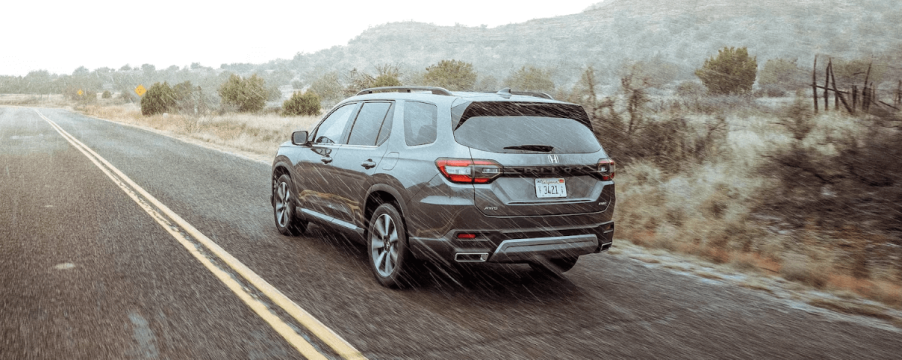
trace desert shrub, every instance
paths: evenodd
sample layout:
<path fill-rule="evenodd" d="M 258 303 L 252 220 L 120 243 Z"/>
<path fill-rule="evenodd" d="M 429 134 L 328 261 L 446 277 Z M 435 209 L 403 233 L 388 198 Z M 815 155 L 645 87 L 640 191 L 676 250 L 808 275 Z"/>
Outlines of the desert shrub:
<path fill-rule="evenodd" d="M 804 70 L 798 67 L 795 59 L 791 60 L 777 58 L 775 59 L 769 59 L 765 64 L 758 75 L 758 84 L 764 91 L 764 95 L 770 97 L 783 96 L 786 91 L 794 91 L 810 85 L 810 79 Z"/>
<path fill-rule="evenodd" d="M 102 94 L 101 97 L 104 99 L 108 99 L 112 98 L 112 94 L 111 93 L 109 90 L 105 90 Z"/>
<path fill-rule="evenodd" d="M 756 57 L 750 57 L 746 48 L 725 47 L 719 51 L 717 56 L 707 59 L 702 67 L 696 70 L 696 74 L 711 94 L 718 95 L 743 94 L 750 92 L 755 81 L 757 70 Z"/>
<path fill-rule="evenodd" d="M 315 92 L 307 90 L 309 91 L 303 93 L 299 92 L 294 92 L 290 99 L 283 102 L 282 109 L 282 116 L 295 116 L 308 115 L 313 116 L 318 115 L 321 109 L 320 98 Z"/>
<path fill-rule="evenodd" d="M 555 87 L 550 71 L 541 69 L 531 66 L 523 66 L 510 75 L 504 82 L 504 85 L 509 87 L 513 90 L 524 91 L 537 91 L 551 93 L 554 91 Z"/>
<path fill-rule="evenodd" d="M 345 86 L 342 83 L 341 78 L 337 72 L 330 72 L 324 74 L 313 81 L 308 90 L 318 94 L 322 100 L 324 107 L 328 107 L 342 100 Z"/>
<path fill-rule="evenodd" d="M 786 109 L 784 117 L 777 123 L 785 129 L 792 138 L 787 144 L 773 147 L 761 167 L 762 174 L 774 178 L 772 189 L 767 191 L 769 201 L 763 202 L 762 211 L 785 218 L 792 225 L 800 227 L 810 221 L 825 229 L 838 229 L 846 225 L 864 226 L 871 230 L 898 234 L 902 233 L 902 185 L 902 168 L 896 165 L 898 159 L 902 157 L 902 134 L 898 129 L 885 127 L 879 120 L 857 119 L 834 114 L 813 118 L 805 100 L 800 98 L 797 103 Z"/>
<path fill-rule="evenodd" d="M 175 91 L 165 82 L 161 83 L 157 82 L 150 87 L 141 99 L 141 109 L 142 115 L 147 116 L 170 112 L 176 105 L 176 98 Z"/>
<path fill-rule="evenodd" d="M 401 75 L 397 66 L 386 64 L 376 66 L 377 72 L 376 76 L 371 75 L 363 71 L 359 71 L 355 68 L 348 72 L 346 86 L 343 92 L 345 96 L 352 96 L 364 89 L 368 88 L 388 86 L 399 86 L 403 84 L 399 80 Z"/>
<path fill-rule="evenodd" d="M 402 84 L 399 79 L 395 76 L 385 74 L 375 77 L 371 83 L 368 87 L 378 87 L 397 86 L 401 86 Z"/>
<path fill-rule="evenodd" d="M 196 115 L 206 113 L 208 106 L 205 96 L 200 86 L 193 86 L 190 81 L 186 81 L 173 86 L 173 94 L 175 102 L 172 110 L 184 115 Z"/>
<path fill-rule="evenodd" d="M 424 77 L 425 85 L 439 86 L 453 91 L 466 90 L 472 90 L 476 83 L 477 75 L 471 63 L 457 60 L 442 60 L 437 63 L 427 67 Z"/>
<path fill-rule="evenodd" d="M 677 86 L 676 91 L 676 95 L 683 97 L 697 97 L 702 96 L 706 94 L 705 86 L 694 81 L 683 81 Z"/>
<path fill-rule="evenodd" d="M 243 78 L 236 74 L 232 74 L 227 81 L 220 86 L 218 92 L 224 104 L 231 105 L 241 112 L 256 112 L 262 110 L 269 94 L 266 89 L 264 80 L 255 74 L 247 78 Z"/>

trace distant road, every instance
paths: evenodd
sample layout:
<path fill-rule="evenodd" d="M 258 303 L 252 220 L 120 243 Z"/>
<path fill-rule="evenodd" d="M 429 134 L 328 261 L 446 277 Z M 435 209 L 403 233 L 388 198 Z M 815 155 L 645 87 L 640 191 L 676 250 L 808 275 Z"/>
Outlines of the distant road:
<path fill-rule="evenodd" d="M 692 358 L 897 358 L 902 352 L 902 332 L 795 309 L 765 293 L 647 267 L 624 256 L 606 254 L 583 257 L 563 278 L 535 273 L 526 266 L 479 265 L 478 273 L 447 275 L 435 269 L 419 276 L 415 289 L 397 291 L 379 286 L 367 268 L 363 248 L 315 225 L 305 237 L 283 237 L 274 228 L 269 200 L 269 165 L 178 141 L 161 135 L 60 110 L 0 107 L 0 359 L 200 359 L 383 358 Z"/>

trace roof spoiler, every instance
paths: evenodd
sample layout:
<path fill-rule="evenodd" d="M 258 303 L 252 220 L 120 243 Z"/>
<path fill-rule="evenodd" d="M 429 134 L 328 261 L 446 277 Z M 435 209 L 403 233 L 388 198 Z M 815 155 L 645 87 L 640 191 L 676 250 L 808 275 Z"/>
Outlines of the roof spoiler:
<path fill-rule="evenodd" d="M 446 89 L 441 87 L 421 86 L 390 86 L 384 87 L 368 88 L 360 91 L 355 95 L 359 95 L 372 94 L 378 92 L 406 92 L 408 93 L 416 91 L 428 91 L 436 95 L 444 95 L 448 96 L 453 94 Z"/>

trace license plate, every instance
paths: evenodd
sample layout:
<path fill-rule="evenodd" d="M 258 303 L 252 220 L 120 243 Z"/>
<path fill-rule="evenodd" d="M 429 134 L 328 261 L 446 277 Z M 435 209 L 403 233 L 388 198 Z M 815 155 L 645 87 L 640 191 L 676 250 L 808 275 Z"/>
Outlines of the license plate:
<path fill-rule="evenodd" d="M 562 198 L 567 196 L 565 181 L 563 178 L 553 178 L 549 179 L 535 179 L 536 195 L 539 198 Z"/>

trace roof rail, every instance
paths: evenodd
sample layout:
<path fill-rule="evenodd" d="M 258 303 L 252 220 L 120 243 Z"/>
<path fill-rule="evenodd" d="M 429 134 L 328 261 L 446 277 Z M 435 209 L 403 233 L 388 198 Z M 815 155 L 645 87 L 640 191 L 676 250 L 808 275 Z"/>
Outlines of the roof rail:
<path fill-rule="evenodd" d="M 423 86 L 390 86 L 384 87 L 368 88 L 360 91 L 355 95 L 359 95 L 372 94 L 378 92 L 407 92 L 409 93 L 415 91 L 429 91 L 433 94 L 438 95 L 452 95 L 452 93 L 446 89 L 441 87 Z"/>
<path fill-rule="evenodd" d="M 548 94 L 543 92 L 521 91 L 513 91 L 509 88 L 504 88 L 495 93 L 503 97 L 508 98 L 512 95 L 519 95 L 536 97 L 554 100 L 554 98 Z"/>
<path fill-rule="evenodd" d="M 553 100 L 555 99 L 550 95 L 546 93 L 542 92 L 520 91 L 511 91 L 512 96 L 513 95 L 523 95 L 527 96 L 538 97 Z"/>

